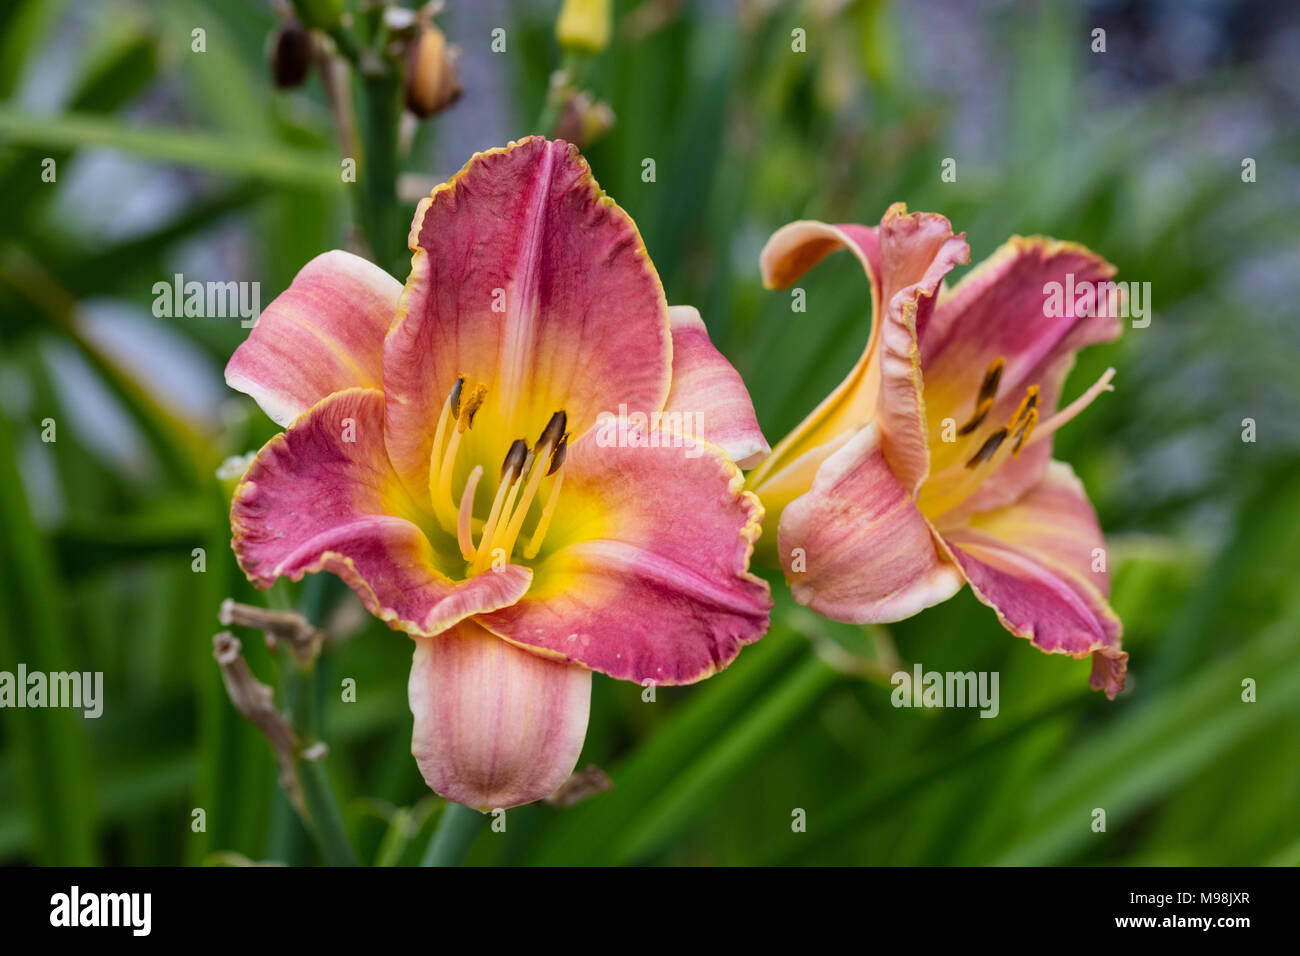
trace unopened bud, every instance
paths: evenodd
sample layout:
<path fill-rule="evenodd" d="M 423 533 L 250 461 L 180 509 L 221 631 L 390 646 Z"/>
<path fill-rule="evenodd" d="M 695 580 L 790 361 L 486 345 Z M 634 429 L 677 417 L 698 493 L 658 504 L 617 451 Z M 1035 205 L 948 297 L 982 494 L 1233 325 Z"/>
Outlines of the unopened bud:
<path fill-rule="evenodd" d="M 436 26 L 427 26 L 408 47 L 406 61 L 405 101 L 407 109 L 418 117 L 425 118 L 436 114 L 454 103 L 462 94 L 455 63 L 457 54 L 455 49 L 449 46 L 443 33 Z"/>
<path fill-rule="evenodd" d="M 271 74 L 277 87 L 287 89 L 298 87 L 306 80 L 312 62 L 312 35 L 298 20 L 290 18 L 280 24 L 271 38 L 268 51 Z"/>
<path fill-rule="evenodd" d="M 217 469 L 215 474 L 227 498 L 232 497 L 236 488 L 255 458 L 256 452 L 249 452 L 243 455 L 232 456 L 225 458 Z"/>
<path fill-rule="evenodd" d="M 593 102 L 589 94 L 583 91 L 570 96 L 563 106 L 554 133 L 554 138 L 564 140 L 585 149 L 613 128 L 615 119 L 612 109 L 603 101 Z"/>
<path fill-rule="evenodd" d="M 562 49 L 589 54 L 599 53 L 608 45 L 611 31 L 611 0 L 564 0 L 556 25 L 556 37 Z"/>

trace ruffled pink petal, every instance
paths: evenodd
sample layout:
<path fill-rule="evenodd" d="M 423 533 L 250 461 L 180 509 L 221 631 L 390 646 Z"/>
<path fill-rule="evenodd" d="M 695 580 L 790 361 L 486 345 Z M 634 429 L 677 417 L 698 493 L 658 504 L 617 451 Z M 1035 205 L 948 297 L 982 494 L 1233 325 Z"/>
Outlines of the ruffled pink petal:
<path fill-rule="evenodd" d="M 901 620 L 950 597 L 964 584 L 960 573 L 937 552 L 929 525 L 884 458 L 877 426 L 873 423 L 863 428 L 822 464 L 808 492 L 785 507 L 778 532 L 781 563 L 795 600 L 834 620 L 857 624 Z"/>
<path fill-rule="evenodd" d="M 1014 635 L 1026 637 L 1043 651 L 1081 657 L 1102 653 L 1102 659 L 1094 667 L 1094 679 L 1113 697 L 1122 686 L 1126 656 L 1120 650 L 1121 622 L 1108 605 L 1109 579 L 1104 541 L 1094 511 L 1079 480 L 1067 465 L 1052 461 L 1039 483 L 1013 505 L 973 517 L 966 527 L 943 535 L 978 598 L 996 611 L 1001 621 Z"/>
<path fill-rule="evenodd" d="M 929 473 L 929 440 L 918 339 L 927 334 L 941 280 L 953 267 L 969 261 L 969 249 L 963 234 L 954 236 L 948 218 L 932 213 L 908 213 L 901 202 L 889 208 L 879 228 L 880 259 L 882 280 L 879 346 L 881 388 L 877 414 L 883 454 L 903 487 L 914 494 Z"/>
<path fill-rule="evenodd" d="M 377 266 L 348 252 L 334 250 L 317 256 L 302 268 L 287 290 L 265 308 L 247 340 L 236 349 L 224 373 L 230 387 L 250 395 L 269 417 L 284 427 L 328 394 L 351 387 L 381 388 L 383 340 L 395 315 L 402 285 Z"/>
<path fill-rule="evenodd" d="M 620 404 L 649 415 L 662 409 L 669 388 L 671 344 L 667 308 L 660 283 L 632 220 L 601 191 L 576 147 L 531 136 L 510 146 L 476 155 L 455 177 L 419 204 L 411 230 L 412 270 L 399 306 L 399 318 L 385 343 L 384 386 L 388 399 L 388 451 L 400 476 L 413 492 L 424 490 L 435 421 L 457 377 L 466 376 L 468 389 L 481 382 L 489 388 L 457 467 L 467 474 L 473 462 L 500 462 L 515 438 L 536 439 L 554 411 L 564 409 L 575 437 L 593 425 L 601 412 L 616 413 Z"/>
<path fill-rule="evenodd" d="M 365 389 L 337 391 L 313 407 L 260 451 L 235 492 L 231 515 L 234 551 L 241 567 L 255 585 L 266 588 L 282 575 L 298 581 L 305 574 L 327 569 L 338 575 L 359 595 L 368 610 L 392 626 L 414 634 L 435 634 L 467 617 L 513 603 L 527 590 L 532 574 L 525 568 L 509 564 L 461 583 L 452 581 L 438 568 L 436 555 L 418 524 L 423 516 L 405 493 L 386 456 L 383 439 L 384 398 L 381 392 Z"/>
<path fill-rule="evenodd" d="M 546 659 L 512 646 L 467 620 L 437 637 L 417 638 L 407 695 L 414 718 L 412 751 L 427 785 L 444 798 L 481 811 L 505 809 L 542 799 L 557 789 L 572 773 L 582 748 L 588 721 L 591 675 L 587 669 Z"/>
<path fill-rule="evenodd" d="M 673 344 L 672 383 L 664 410 L 664 422 L 673 423 L 678 415 L 688 431 L 723 448 L 742 468 L 752 467 L 771 450 L 759 427 L 749 394 L 739 374 L 712 344 L 705 325 L 697 310 L 689 305 L 669 308 Z"/>
<path fill-rule="evenodd" d="M 932 451 L 931 483 L 936 489 L 962 480 L 966 462 L 987 436 L 1008 423 L 1031 385 L 1037 385 L 1039 422 L 1047 420 L 1060 403 L 1063 384 L 1079 348 L 1117 338 L 1122 327 L 1116 315 L 1076 315 L 1072 308 L 1059 316 L 1047 314 L 1045 285 L 1073 280 L 1076 287 L 1107 281 L 1114 275 L 1114 267 L 1082 246 L 1042 239 L 1015 237 L 965 277 L 938 306 L 920 346 Z M 1037 482 L 1051 456 L 1051 442 L 1046 440 L 1028 448 L 1017 464 L 1008 459 L 1000 474 L 984 481 L 974 492 L 976 496 L 962 510 L 963 514 L 1008 504 Z M 960 425 L 973 414 L 982 379 L 997 358 L 1006 359 L 995 402 L 979 429 L 964 441 L 945 443 L 941 437 L 945 417 Z"/>
<path fill-rule="evenodd" d="M 478 618 L 483 625 L 513 643 L 531 646 L 558 659 L 575 661 L 615 678 L 668 685 L 692 683 L 726 667 L 741 649 L 767 631 L 771 602 L 766 583 L 748 572 L 748 562 L 763 514 L 757 498 L 744 490 L 741 472 L 716 446 L 670 447 L 671 436 L 648 434 L 660 447 L 601 446 L 598 431 L 590 432 L 570 449 L 562 491 L 531 590 L 516 604 Z"/>

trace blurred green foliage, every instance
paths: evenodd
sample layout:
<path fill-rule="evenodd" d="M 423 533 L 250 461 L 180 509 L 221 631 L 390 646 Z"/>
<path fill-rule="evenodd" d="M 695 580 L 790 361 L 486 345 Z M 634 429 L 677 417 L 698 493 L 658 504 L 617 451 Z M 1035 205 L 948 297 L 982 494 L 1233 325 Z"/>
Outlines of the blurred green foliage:
<path fill-rule="evenodd" d="M 1129 691 L 1113 704 L 1087 690 L 1087 663 L 1043 656 L 1007 634 L 968 593 L 890 629 L 899 658 L 936 670 L 1001 672 L 1001 717 L 892 709 L 887 684 L 837 671 L 813 650 L 819 641 L 888 656 L 888 646 L 794 608 L 777 579 L 773 632 L 720 677 L 643 702 L 640 687 L 597 678 L 584 759 L 609 771 L 615 789 L 563 812 L 539 805 L 510 812 L 507 834 L 480 836 L 470 862 L 1297 864 L 1300 856 L 1300 504 L 1296 214 L 1297 114 L 1254 53 L 1227 55 L 1192 75 L 1135 79 L 1125 73 L 1157 40 L 1121 16 L 1134 5 L 810 3 L 648 3 L 619 3 L 615 39 L 585 77 L 619 122 L 586 152 L 599 182 L 636 220 L 673 303 L 694 303 L 751 388 L 760 420 L 773 443 L 841 379 L 867 339 L 868 288 L 850 257 L 835 257 L 805 279 L 809 311 L 792 315 L 787 294 L 761 288 L 756 254 L 770 231 L 796 217 L 874 223 L 891 201 L 943 212 L 969 236 L 976 262 L 1014 231 L 1078 239 L 1154 290 L 1154 321 L 1082 356 L 1068 392 L 1115 364 L 1118 386 L 1059 436 L 1056 450 L 1085 480 L 1113 545 L 1114 599 L 1132 658 Z M 275 17 L 263 3 L 15 0 L 0 8 L 0 486 L 0 669 L 103 670 L 108 702 L 99 721 L 62 709 L 0 713 L 0 861 L 45 863 L 204 863 L 229 857 L 313 863 L 314 851 L 275 783 L 270 750 L 227 702 L 210 649 L 223 597 L 265 603 L 234 567 L 218 463 L 257 446 L 276 430 L 242 397 L 194 409 L 161 384 L 153 335 L 180 339 L 213 381 L 244 333 L 235 320 L 153 319 L 151 286 L 198 258 L 214 278 L 260 280 L 267 303 L 311 256 L 349 241 L 352 213 L 319 83 L 280 94 L 269 83 L 262 49 Z M 372 621 L 348 627 L 346 602 L 325 622 L 347 637 L 324 655 L 324 732 L 349 828 L 364 860 L 416 861 L 439 814 L 410 757 L 409 642 Z M 487 141 L 450 156 L 455 118 L 481 111 L 516 137 L 531 132 L 557 55 L 551 26 L 557 2 L 495 6 L 451 3 L 443 29 L 508 92 L 495 106 L 468 82 L 464 101 L 422 129 L 403 167 L 437 182 Z M 936 16 L 968 25 L 979 98 L 945 73 Z M 123 228 L 103 193 L 134 184 L 159 200 Z M 126 422 L 126 446 L 105 449 L 89 404 Z M 87 315 L 107 302 L 138 317 L 107 336 Z M 245 633 L 249 664 L 268 681 L 281 663 Z M 485 52 L 497 14 L 510 39 L 506 56 Z M 1090 53 L 1090 29 L 1113 22 L 1107 54 Z M 287 607 L 308 584 L 277 587 L 270 599 Z M 357 703 L 337 700 L 342 676 L 357 679 Z M 1242 183 L 1241 157 L 1257 159 L 1259 182 Z M 957 182 L 940 181 L 943 158 L 957 157 Z M 1258 681 L 1258 703 L 1242 703 L 1242 679 Z M 792 29 L 806 29 L 808 53 L 791 52 Z M 40 182 L 44 158 L 56 159 L 58 183 Z M 206 29 L 206 53 L 191 53 L 193 28 Z M 1257 442 L 1241 441 L 1242 419 L 1257 420 Z M 39 440 L 45 418 L 58 422 L 57 442 Z M 807 811 L 807 833 L 791 832 L 795 808 Z M 642 182 L 643 158 L 656 159 L 656 182 Z M 1090 829 L 1096 807 L 1107 810 L 1107 832 Z M 191 830 L 192 809 L 206 810 L 206 831 Z M 192 572 L 193 548 L 205 549 L 206 571 Z"/>

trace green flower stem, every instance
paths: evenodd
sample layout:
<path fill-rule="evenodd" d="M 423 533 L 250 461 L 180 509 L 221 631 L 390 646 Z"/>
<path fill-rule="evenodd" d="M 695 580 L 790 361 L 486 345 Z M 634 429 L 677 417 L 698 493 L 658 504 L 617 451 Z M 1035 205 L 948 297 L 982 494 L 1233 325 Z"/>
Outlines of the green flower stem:
<path fill-rule="evenodd" d="M 315 837 L 327 864 L 333 866 L 358 866 L 359 862 L 350 842 L 336 794 L 325 770 L 323 756 L 312 759 L 302 756 L 318 742 L 321 734 L 322 673 L 316 659 L 304 667 L 293 665 L 287 667 L 286 700 L 292 701 L 292 713 L 301 748 L 297 765 L 304 800 L 309 818 L 305 822 Z M 316 573 L 306 581 L 300 602 L 301 614 L 318 627 L 343 584 L 332 575 Z"/>
<path fill-rule="evenodd" d="M 422 859 L 420 865 L 428 867 L 459 865 L 477 834 L 485 818 L 483 814 L 462 805 L 449 802 L 438 821 L 436 828 Z"/>
<path fill-rule="evenodd" d="M 400 80 L 391 70 L 373 75 L 363 75 L 361 120 L 360 124 L 364 154 L 357 165 L 361 188 L 359 195 L 359 217 L 375 262 L 394 276 L 405 276 L 411 266 L 405 242 L 408 228 L 400 221 L 396 190 L 399 170 L 398 142 L 401 111 Z"/>
<path fill-rule="evenodd" d="M 359 862 L 350 842 L 338 800 L 324 766 L 324 756 L 307 757 L 319 743 L 321 697 L 318 682 L 318 669 L 314 662 L 306 667 L 290 666 L 291 675 L 286 682 L 286 699 L 293 702 L 294 725 L 300 744 L 296 765 L 307 815 L 304 823 L 315 838 L 327 864 L 333 866 L 357 866 Z"/>
<path fill-rule="evenodd" d="M 406 808 L 397 808 L 393 813 L 388 827 L 380 842 L 373 865 L 377 867 L 389 867 L 397 865 L 408 843 L 412 820 L 412 812 Z"/>
<path fill-rule="evenodd" d="M 323 764 L 324 754 L 306 757 L 321 740 L 323 689 L 317 659 L 303 666 L 286 653 L 281 671 L 280 694 L 283 711 L 292 724 L 300 744 L 295 764 L 303 799 L 302 823 L 319 847 L 327 865 L 360 865 L 350 842 L 339 804 Z M 321 573 L 310 576 L 304 584 L 298 603 L 298 612 L 318 627 L 344 586 L 332 575 Z M 294 861 L 300 854 L 292 830 L 283 819 L 278 819 L 272 858 Z M 289 607 L 289 602 L 284 589 L 277 585 L 267 597 L 272 607 Z"/>
<path fill-rule="evenodd" d="M 359 862 L 350 842 L 339 805 L 323 764 L 323 758 L 309 759 L 300 754 L 297 764 L 300 783 L 309 818 L 308 827 L 316 839 L 326 863 L 331 866 L 358 866 Z"/>
<path fill-rule="evenodd" d="M 553 95 L 557 92 L 548 87 L 544 95 L 542 107 L 535 125 L 535 133 L 551 139 L 554 134 L 563 107 L 567 102 L 567 96 Z M 585 74 L 590 57 L 573 51 L 565 51 L 560 71 L 564 77 L 564 87 L 569 94 L 576 92 Z"/>
<path fill-rule="evenodd" d="M 362 55 L 360 46 L 346 30 L 339 24 L 325 31 L 334 42 L 339 54 L 353 64 L 359 63 Z"/>

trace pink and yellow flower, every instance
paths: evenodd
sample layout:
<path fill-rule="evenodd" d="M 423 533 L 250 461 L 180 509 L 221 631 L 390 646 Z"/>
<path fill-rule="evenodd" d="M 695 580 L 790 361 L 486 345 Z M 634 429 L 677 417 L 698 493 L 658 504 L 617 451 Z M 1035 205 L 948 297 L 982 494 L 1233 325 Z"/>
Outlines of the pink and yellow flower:
<path fill-rule="evenodd" d="M 449 799 L 480 809 L 513 806 L 544 797 L 573 770 L 586 733 L 592 670 L 632 682 L 682 685 L 710 676 L 766 631 L 771 603 L 766 585 L 747 570 L 763 511 L 734 463 L 767 452 L 742 381 L 711 343 L 694 308 L 668 308 L 659 280 L 631 218 L 602 193 L 575 147 L 534 137 L 478 155 L 418 206 L 411 230 L 412 269 L 405 286 L 363 259 L 337 250 L 314 259 L 267 309 L 226 370 L 229 385 L 252 396 L 285 430 L 260 451 L 233 496 L 233 545 L 242 569 L 258 587 L 324 570 L 342 577 L 371 612 L 415 640 L 408 699 L 414 715 L 413 752 L 428 785 Z M 598 417 L 624 406 L 660 423 L 623 448 L 596 441 Z M 676 412 L 690 412 L 697 427 L 686 454 L 679 433 L 667 433 Z"/>
<path fill-rule="evenodd" d="M 1079 348 L 1115 339 L 1122 328 L 1113 309 L 1045 309 L 1045 285 L 1073 277 L 1074 288 L 1096 287 L 1114 274 L 1114 267 L 1078 244 L 1015 237 L 950 289 L 940 287 L 947 272 L 970 259 L 967 243 L 942 215 L 911 213 L 896 203 L 877 227 L 797 221 L 774 233 L 760 256 L 764 280 L 770 288 L 784 288 L 833 251 L 846 247 L 858 258 L 870 282 L 873 322 L 866 350 L 846 379 L 751 473 L 748 485 L 779 520 L 775 546 L 795 599 L 831 619 L 854 623 L 896 621 L 949 598 L 967 582 L 1008 630 L 1047 652 L 1093 658 L 1091 685 L 1113 697 L 1123 686 L 1128 654 L 1120 650 L 1121 623 L 1108 604 L 1109 580 L 1101 530 L 1085 491 L 1069 466 L 1051 459 L 1051 435 L 1111 385 L 1112 369 L 1078 399 L 1058 410 L 1064 381 Z"/>

